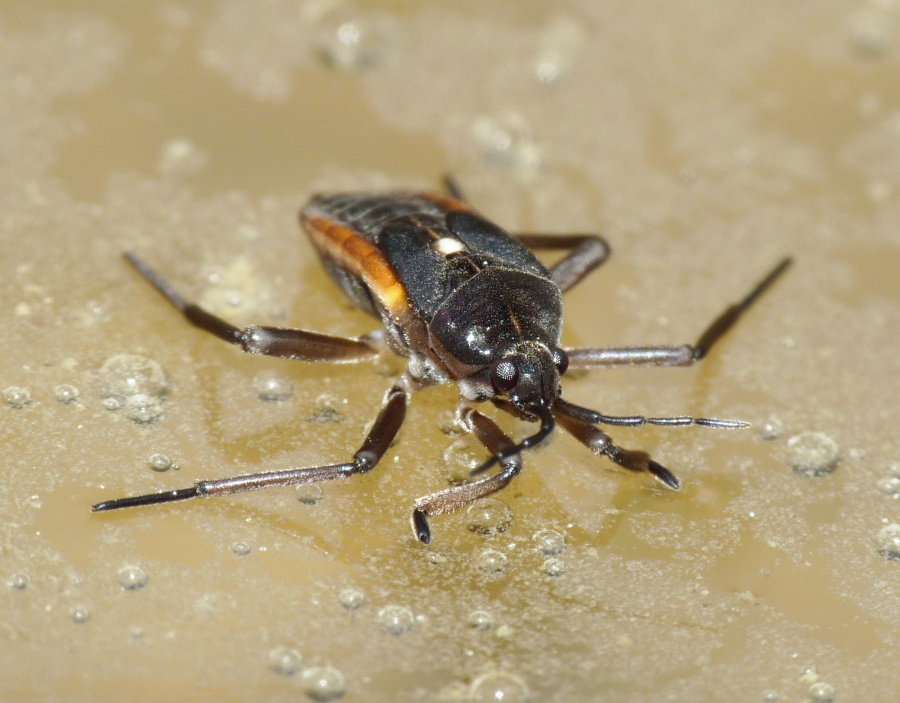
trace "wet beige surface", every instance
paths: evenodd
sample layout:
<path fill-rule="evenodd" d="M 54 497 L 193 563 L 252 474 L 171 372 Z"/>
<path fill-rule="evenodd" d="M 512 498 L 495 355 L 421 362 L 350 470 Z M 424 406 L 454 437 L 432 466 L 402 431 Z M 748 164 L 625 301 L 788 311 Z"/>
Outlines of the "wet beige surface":
<path fill-rule="evenodd" d="M 896 700 L 900 589 L 900 545 L 900 433 L 897 428 L 900 307 L 900 5 L 893 0 L 717 3 L 533 2 L 364 3 L 226 0 L 194 3 L 28 2 L 0 1 L 0 365 L 2 464 L 0 495 L 0 697 L 6 700 L 305 700 L 307 695 L 351 701 L 761 701 Z M 326 367 L 248 356 L 187 326 L 120 258 L 124 249 L 138 252 L 188 295 L 237 323 L 289 324 L 349 336 L 372 329 L 328 281 L 296 225 L 296 210 L 317 190 L 436 187 L 441 173 L 454 172 L 477 207 L 515 231 L 602 231 L 615 248 L 612 261 L 567 297 L 565 340 L 572 346 L 687 342 L 785 253 L 797 264 L 702 365 L 688 369 L 621 369 L 566 377 L 566 397 L 610 413 L 734 417 L 754 422 L 753 430 L 616 429 L 620 444 L 646 449 L 682 478 L 677 494 L 642 476 L 621 475 L 561 432 L 527 459 L 527 471 L 500 497 L 512 520 L 499 535 L 472 532 L 473 523 L 505 524 L 503 506 L 434 519 L 431 546 L 417 544 L 407 523 L 414 499 L 441 488 L 479 454 L 473 441 L 451 433 L 455 389 L 438 387 L 416 396 L 404 430 L 378 470 L 340 485 L 326 485 L 317 504 L 303 503 L 291 489 L 92 516 L 87 508 L 99 500 L 191 485 L 196 479 L 346 460 L 360 441 L 398 364 Z M 839 451 L 835 472 L 813 478 L 791 471 L 791 437 L 816 449 Z"/>

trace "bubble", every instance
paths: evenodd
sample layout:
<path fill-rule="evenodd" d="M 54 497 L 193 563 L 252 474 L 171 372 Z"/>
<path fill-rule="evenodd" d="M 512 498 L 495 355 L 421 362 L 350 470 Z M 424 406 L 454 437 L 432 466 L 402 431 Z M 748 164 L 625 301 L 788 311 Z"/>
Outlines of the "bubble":
<path fill-rule="evenodd" d="M 20 409 L 26 407 L 31 401 L 31 397 L 30 392 L 27 388 L 15 386 L 9 386 L 2 391 L 3 400 L 12 408 Z"/>
<path fill-rule="evenodd" d="M 834 471 L 840 457 L 840 449 L 837 443 L 829 435 L 819 432 L 804 432 L 790 438 L 787 443 L 789 455 L 789 461 L 795 473 L 811 477 L 816 477 L 826 475 Z"/>
<path fill-rule="evenodd" d="M 777 418 L 772 418 L 765 422 L 761 430 L 760 435 L 762 439 L 769 441 L 775 440 L 781 437 L 784 432 L 784 426 L 782 421 Z"/>
<path fill-rule="evenodd" d="M 30 578 L 25 574 L 17 573 L 10 576 L 7 582 L 9 587 L 19 590 L 25 590 L 30 584 Z"/>
<path fill-rule="evenodd" d="M 817 682 L 812 685 L 809 690 L 809 699 L 815 703 L 832 703 L 835 699 L 837 695 L 836 690 L 832 685 L 826 682 Z"/>
<path fill-rule="evenodd" d="M 105 397 L 119 397 L 124 398 L 137 395 L 144 395 L 154 397 L 162 397 L 167 393 L 169 385 L 166 375 L 162 367 L 158 362 L 140 355 L 130 354 L 119 354 L 111 357 L 105 361 L 99 371 L 102 392 Z"/>
<path fill-rule="evenodd" d="M 158 397 L 145 394 L 137 394 L 127 398 L 125 402 L 125 409 L 128 417 L 134 422 L 138 424 L 151 424 L 157 421 L 163 414 L 162 400 Z"/>
<path fill-rule="evenodd" d="M 339 410 L 342 403 L 341 399 L 333 393 L 322 393 L 316 397 L 315 402 L 316 410 L 313 415 L 306 419 L 308 422 L 321 423 L 336 423 L 341 422 L 343 418 Z"/>
<path fill-rule="evenodd" d="M 512 514 L 508 507 L 500 500 L 489 498 L 478 501 L 467 508 L 467 525 L 469 530 L 481 535 L 492 535 L 504 532 L 508 529 L 512 521 Z"/>
<path fill-rule="evenodd" d="M 443 478 L 451 485 L 460 485 L 470 481 L 470 472 L 481 464 L 484 459 L 483 454 L 475 445 L 475 441 L 470 434 L 451 443 L 443 452 L 440 472 Z"/>
<path fill-rule="evenodd" d="M 164 472 L 172 468 L 172 460 L 168 455 L 161 453 L 152 453 L 148 459 L 151 470 L 158 472 Z"/>
<path fill-rule="evenodd" d="M 241 541 L 237 541 L 232 544 L 231 549 L 233 553 L 237 556 L 246 556 L 250 554 L 252 550 L 251 545 L 245 542 Z"/>
<path fill-rule="evenodd" d="M 386 633 L 396 636 L 402 635 L 412 630 L 415 624 L 415 618 L 411 610 L 403 606 L 391 605 L 387 605 L 378 612 L 377 619 L 381 627 Z"/>
<path fill-rule="evenodd" d="M 301 686 L 308 697 L 316 701 L 333 701 L 343 696 L 346 691 L 346 681 L 343 673 L 334 667 L 326 666 L 314 666 L 304 670 L 301 676 Z"/>
<path fill-rule="evenodd" d="M 876 536 L 876 547 L 880 555 L 891 561 L 896 561 L 900 560 L 900 524 L 894 523 L 885 526 L 880 529 Z"/>
<path fill-rule="evenodd" d="M 338 600 L 341 606 L 347 610 L 356 610 L 362 607 L 365 602 L 365 594 L 360 590 L 353 588 L 346 588 L 341 590 L 338 596 Z"/>
<path fill-rule="evenodd" d="M 763 699 L 764 703 L 776 703 L 780 698 L 780 694 L 776 691 L 768 691 L 764 693 Z"/>
<path fill-rule="evenodd" d="M 540 168 L 542 159 L 531 128 L 519 113 L 510 112 L 499 115 L 478 117 L 472 124 L 473 139 L 486 161 L 500 167 L 524 171 L 536 171 Z"/>
<path fill-rule="evenodd" d="M 503 553 L 494 549 L 484 549 L 476 559 L 476 565 L 479 570 L 485 573 L 499 573 L 505 570 L 508 562 L 507 556 Z"/>
<path fill-rule="evenodd" d="M 530 693 L 524 681 L 517 676 L 506 672 L 489 672 L 476 677 L 471 685 L 468 699 L 474 703 L 521 703 L 529 699 Z"/>
<path fill-rule="evenodd" d="M 142 589 L 147 585 L 149 578 L 148 574 L 144 570 L 138 566 L 126 566 L 119 570 L 118 575 L 119 582 L 123 589 L 128 590 L 138 590 Z"/>
<path fill-rule="evenodd" d="M 470 627 L 476 630 L 488 630 L 492 628 L 494 624 L 493 616 L 489 612 L 482 610 L 476 610 L 469 614 L 468 621 Z"/>
<path fill-rule="evenodd" d="M 291 380 L 287 377 L 277 372 L 271 371 L 265 371 L 256 375 L 253 380 L 253 386 L 260 400 L 268 402 L 279 402 L 288 399 L 293 393 L 294 388 Z"/>
<path fill-rule="evenodd" d="M 292 648 L 282 647 L 277 647 L 270 650 L 267 655 L 267 661 L 269 669 L 280 675 L 287 676 L 292 676 L 301 670 L 303 661 L 302 656 L 298 650 Z"/>
<path fill-rule="evenodd" d="M 54 396 L 57 401 L 63 404 L 70 404 L 76 402 L 80 396 L 80 392 L 78 388 L 70 384 L 58 384 L 54 390 Z"/>
<path fill-rule="evenodd" d="M 562 577 L 565 573 L 565 563 L 561 560 L 554 558 L 550 558 L 545 561 L 542 566 L 542 570 L 547 576 L 554 577 Z"/>
<path fill-rule="evenodd" d="M 894 476 L 890 476 L 879 480 L 876 485 L 878 490 L 882 493 L 896 499 L 900 497 L 900 477 Z"/>
<path fill-rule="evenodd" d="M 157 166 L 160 172 L 164 175 L 172 176 L 192 174 L 202 169 L 208 159 L 205 153 L 188 138 L 168 140 L 164 145 Z"/>
<path fill-rule="evenodd" d="M 73 622 L 77 624 L 86 624 L 90 619 L 90 613 L 85 607 L 77 606 L 70 609 L 70 616 Z"/>
<path fill-rule="evenodd" d="M 541 529 L 535 533 L 532 537 L 535 549 L 546 556 L 555 556 L 561 554 L 566 548 L 565 538 L 563 534 L 553 529 Z"/>
<path fill-rule="evenodd" d="M 104 408 L 110 411 L 116 411 L 121 409 L 124 403 L 121 398 L 113 397 L 108 397 L 103 400 L 103 404 Z"/>
<path fill-rule="evenodd" d="M 385 14 L 370 14 L 350 13 L 345 10 L 328 14 L 320 24 L 319 38 L 316 42 L 319 56 L 325 64 L 337 70 L 354 71 L 372 68 L 383 62 L 393 51 L 397 45 L 398 31 L 397 22 L 392 16 Z"/>
<path fill-rule="evenodd" d="M 320 502 L 324 496 L 324 490 L 317 484 L 300 484 L 295 489 L 295 494 L 299 502 L 308 505 L 314 505 Z"/>

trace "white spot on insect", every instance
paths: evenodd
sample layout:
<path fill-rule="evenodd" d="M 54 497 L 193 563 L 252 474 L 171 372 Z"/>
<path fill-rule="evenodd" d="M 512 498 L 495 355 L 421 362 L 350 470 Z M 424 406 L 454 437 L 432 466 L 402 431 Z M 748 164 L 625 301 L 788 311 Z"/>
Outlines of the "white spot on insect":
<path fill-rule="evenodd" d="M 450 237 L 443 237 L 434 241 L 431 246 L 436 251 L 444 256 L 448 256 L 462 252 L 466 250 L 465 246 L 460 240 Z"/>

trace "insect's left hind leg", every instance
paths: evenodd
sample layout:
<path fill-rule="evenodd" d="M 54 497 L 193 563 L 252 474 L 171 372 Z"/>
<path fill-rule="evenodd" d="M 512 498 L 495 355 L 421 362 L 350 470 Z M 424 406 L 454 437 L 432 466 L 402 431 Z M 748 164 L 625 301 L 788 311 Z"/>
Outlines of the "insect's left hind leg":
<path fill-rule="evenodd" d="M 496 493 L 509 484 L 522 469 L 522 459 L 518 453 L 501 461 L 501 471 L 472 482 L 443 490 L 416 500 L 412 517 L 413 528 L 417 538 L 427 545 L 431 538 L 430 528 L 427 521 L 428 517 L 452 511 L 470 504 L 477 500 Z M 478 411 L 470 408 L 463 413 L 463 421 L 488 450 L 495 455 L 515 447 L 515 443 L 489 418 Z"/>
<path fill-rule="evenodd" d="M 658 346 L 566 349 L 570 368 L 589 368 L 628 365 L 667 366 L 684 366 L 691 365 L 705 358 L 715 343 L 724 336 L 759 297 L 774 284 L 792 263 L 792 258 L 785 258 L 778 263 L 747 295 L 738 302 L 727 307 L 703 332 L 694 344 L 667 346 Z"/>

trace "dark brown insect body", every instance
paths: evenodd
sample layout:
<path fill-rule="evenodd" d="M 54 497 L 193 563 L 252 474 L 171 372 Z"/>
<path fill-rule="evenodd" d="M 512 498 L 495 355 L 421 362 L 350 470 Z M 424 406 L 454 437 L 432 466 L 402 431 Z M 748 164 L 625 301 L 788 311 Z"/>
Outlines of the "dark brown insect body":
<path fill-rule="evenodd" d="M 547 438 L 557 421 L 590 449 L 629 470 L 650 472 L 673 489 L 680 485 L 674 475 L 643 452 L 621 449 L 596 425 L 701 425 L 730 428 L 747 426 L 742 422 L 690 417 L 649 418 L 608 416 L 561 400 L 560 378 L 570 366 L 585 368 L 620 365 L 688 365 L 700 359 L 750 305 L 791 263 L 787 258 L 778 264 L 743 300 L 725 310 L 692 345 L 582 349 L 561 349 L 562 294 L 608 258 L 609 247 L 595 235 L 510 235 L 469 208 L 450 183 L 456 198 L 412 193 L 323 195 L 313 198 L 299 216 L 328 273 L 357 306 L 380 319 L 383 329 L 358 339 L 339 338 L 305 330 L 252 326 L 241 330 L 186 301 L 159 276 L 131 254 L 126 257 L 193 324 L 250 352 L 310 361 L 353 362 L 369 360 L 386 349 L 408 359 L 407 370 L 388 393 L 374 425 L 351 462 L 199 482 L 191 488 L 103 502 L 93 507 L 96 511 L 334 479 L 370 471 L 381 458 L 401 426 L 412 391 L 436 383 L 456 382 L 460 390 L 459 420 L 476 435 L 492 455 L 474 474 L 483 473 L 499 462 L 498 472 L 417 500 L 412 522 L 418 540 L 430 542 L 427 517 L 460 507 L 504 488 L 522 468 L 521 452 Z M 516 444 L 475 406 L 487 400 L 519 418 L 540 423 L 539 431 Z M 548 271 L 529 248 L 566 249 L 570 253 Z"/>

